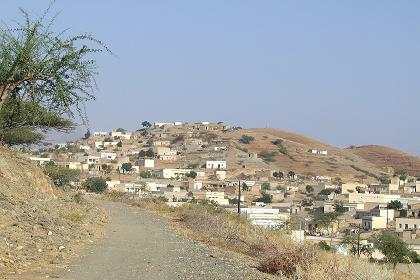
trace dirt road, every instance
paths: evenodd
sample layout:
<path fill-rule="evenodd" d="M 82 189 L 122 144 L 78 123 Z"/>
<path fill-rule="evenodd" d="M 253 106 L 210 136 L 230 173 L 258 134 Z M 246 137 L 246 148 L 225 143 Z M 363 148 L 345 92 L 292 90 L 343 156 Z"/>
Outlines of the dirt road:
<path fill-rule="evenodd" d="M 51 278 L 91 280 L 122 279 L 132 280 L 137 279 L 264 279 L 271 279 L 265 274 L 261 273 L 255 269 L 247 258 L 218 249 L 210 248 L 177 235 L 168 223 L 166 219 L 138 208 L 119 203 L 100 201 L 99 204 L 106 209 L 110 217 L 110 221 L 106 229 L 105 237 L 86 249 L 83 255 L 75 260 L 66 270 L 42 276 Z"/>

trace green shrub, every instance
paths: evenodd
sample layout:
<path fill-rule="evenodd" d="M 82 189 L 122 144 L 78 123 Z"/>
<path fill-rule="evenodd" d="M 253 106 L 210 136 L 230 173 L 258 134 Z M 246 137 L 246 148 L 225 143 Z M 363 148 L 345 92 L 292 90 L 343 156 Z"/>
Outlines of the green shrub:
<path fill-rule="evenodd" d="M 70 182 L 78 181 L 80 177 L 80 171 L 59 166 L 58 166 L 53 163 L 47 163 L 43 168 L 44 173 L 51 178 L 55 185 L 58 187 L 68 186 Z"/>
<path fill-rule="evenodd" d="M 100 193 L 105 192 L 108 186 L 105 180 L 105 179 L 98 177 L 90 177 L 92 178 L 88 178 L 82 185 L 87 191 L 96 193 Z"/>
<path fill-rule="evenodd" d="M 243 144 L 249 144 L 255 140 L 255 138 L 251 136 L 246 135 L 242 135 L 240 139 L 238 140 Z"/>

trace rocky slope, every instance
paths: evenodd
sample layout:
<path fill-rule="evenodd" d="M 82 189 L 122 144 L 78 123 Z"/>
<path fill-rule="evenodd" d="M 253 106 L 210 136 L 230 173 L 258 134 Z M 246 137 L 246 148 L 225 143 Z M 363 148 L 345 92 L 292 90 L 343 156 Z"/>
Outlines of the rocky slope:
<path fill-rule="evenodd" d="M 87 202 L 82 195 L 76 195 L 72 193 L 65 193 L 55 188 L 51 181 L 43 173 L 41 169 L 15 152 L 0 148 L 0 276 L 32 269 L 36 269 L 47 264 L 62 263 L 71 254 L 78 244 L 85 242 L 93 237 L 96 223 L 104 217 L 101 210 Z"/>
<path fill-rule="evenodd" d="M 274 161 L 266 163 L 271 170 L 279 169 L 285 173 L 291 170 L 299 174 L 312 176 L 317 175 L 336 177 L 340 177 L 344 179 L 353 179 L 357 176 L 368 172 L 379 176 L 383 171 L 374 164 L 363 158 L 347 150 L 332 146 L 299 134 L 276 129 L 245 129 L 228 133 L 224 136 L 230 138 L 239 145 L 241 149 L 245 149 L 249 152 L 261 155 L 262 152 L 274 153 Z M 249 144 L 243 144 L 238 141 L 242 135 L 254 136 L 255 140 Z M 328 151 L 328 155 L 314 154 L 308 151 L 312 149 Z M 282 140 L 283 154 L 280 150 L 279 146 L 272 143 L 278 139 Z"/>
<path fill-rule="evenodd" d="M 420 175 L 420 157 L 413 156 L 393 148 L 383 146 L 375 145 L 366 145 L 364 146 L 354 147 L 350 147 L 346 149 L 348 151 L 370 162 L 375 165 L 382 170 L 386 172 L 388 171 L 392 173 L 394 171 L 400 170 L 404 170 L 408 172 L 411 176 L 416 176 Z"/>

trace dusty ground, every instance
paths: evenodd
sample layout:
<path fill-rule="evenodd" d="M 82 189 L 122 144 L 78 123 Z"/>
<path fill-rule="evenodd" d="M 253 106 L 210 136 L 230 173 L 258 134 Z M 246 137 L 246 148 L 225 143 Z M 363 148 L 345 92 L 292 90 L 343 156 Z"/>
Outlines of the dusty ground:
<path fill-rule="evenodd" d="M 214 248 L 210 248 L 177 235 L 169 224 L 167 219 L 141 209 L 117 202 L 99 201 L 98 203 L 108 211 L 110 221 L 105 230 L 106 237 L 94 243 L 84 250 L 81 256 L 74 259 L 68 267 L 51 272 L 43 272 L 25 275 L 20 275 L 18 279 L 37 279 L 56 278 L 69 280 L 98 279 L 104 280 L 109 279 L 202 279 L 272 279 L 272 276 L 260 272 L 255 269 L 251 260 L 246 257 Z"/>
<path fill-rule="evenodd" d="M 88 243 L 96 236 L 96 226 L 104 221 L 104 216 L 101 210 L 94 204 L 88 202 L 80 195 L 76 197 L 74 192 L 65 192 L 58 190 L 36 165 L 21 157 L 19 153 L 0 148 L 0 278 L 13 274 L 40 269 L 45 266 L 63 264 L 81 244 Z"/>

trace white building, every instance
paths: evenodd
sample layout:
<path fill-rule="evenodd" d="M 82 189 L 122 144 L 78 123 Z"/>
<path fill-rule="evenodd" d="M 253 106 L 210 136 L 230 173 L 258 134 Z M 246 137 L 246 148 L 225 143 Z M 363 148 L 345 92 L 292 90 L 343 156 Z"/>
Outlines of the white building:
<path fill-rule="evenodd" d="M 115 141 L 107 142 L 109 141 L 104 141 L 103 143 L 103 147 L 112 146 L 116 146 L 118 145 L 119 141 Z"/>
<path fill-rule="evenodd" d="M 79 148 L 79 150 L 90 150 L 91 149 L 90 146 L 86 145 L 80 145 Z"/>
<path fill-rule="evenodd" d="M 87 156 L 86 158 L 85 156 L 84 162 L 87 164 L 94 164 L 99 162 L 99 157 L 95 156 Z"/>
<path fill-rule="evenodd" d="M 196 181 L 194 180 L 193 184 L 194 184 L 193 186 L 194 190 L 201 190 L 203 186 L 203 182 L 201 181 Z"/>
<path fill-rule="evenodd" d="M 220 147 L 214 147 L 214 151 L 227 151 L 227 147 L 222 146 Z"/>
<path fill-rule="evenodd" d="M 279 209 L 256 208 L 242 208 L 240 213 L 244 213 L 248 219 L 250 219 L 253 224 L 264 227 L 269 228 L 275 228 L 283 225 L 289 219 L 290 215 L 289 213 L 280 213 Z"/>
<path fill-rule="evenodd" d="M 216 203 L 220 205 L 229 205 L 229 201 L 225 196 L 224 192 L 206 192 L 206 199 L 212 202 Z"/>
<path fill-rule="evenodd" d="M 55 162 L 56 165 L 64 167 L 69 169 L 78 170 L 82 170 L 82 163 L 78 162 Z"/>
<path fill-rule="evenodd" d="M 160 191 L 161 188 L 166 188 L 167 186 L 167 184 L 152 182 L 146 182 L 146 185 L 145 186 L 146 190 L 151 191 Z"/>
<path fill-rule="evenodd" d="M 162 169 L 157 171 L 157 174 L 162 177 L 166 179 L 173 179 L 185 177 L 185 175 L 191 172 L 193 170 L 189 169 Z"/>
<path fill-rule="evenodd" d="M 160 155 L 158 156 L 159 160 L 166 161 L 172 161 L 177 159 L 177 155 L 176 154 L 174 155 Z"/>
<path fill-rule="evenodd" d="M 155 122 L 154 125 L 156 127 L 170 126 L 174 126 L 174 123 L 162 122 Z"/>
<path fill-rule="evenodd" d="M 102 132 L 98 131 L 100 132 L 95 132 L 94 131 L 93 136 L 98 137 L 103 136 L 107 136 L 110 134 L 107 132 Z"/>
<path fill-rule="evenodd" d="M 103 149 L 104 145 L 103 146 L 103 141 L 98 141 L 96 142 L 95 143 L 95 149 Z"/>
<path fill-rule="evenodd" d="M 111 133 L 111 137 L 115 138 L 126 139 L 131 139 L 131 133 L 122 132 L 118 131 L 114 131 L 112 132 Z"/>
<path fill-rule="evenodd" d="M 171 150 L 171 148 L 170 147 L 158 146 L 154 148 L 155 151 L 158 156 L 172 156 L 177 155 L 177 151 L 175 150 Z"/>
<path fill-rule="evenodd" d="M 141 184 L 131 183 L 126 183 L 125 186 L 125 192 L 133 193 L 137 194 L 141 191 L 142 187 L 142 185 Z"/>
<path fill-rule="evenodd" d="M 111 181 L 106 181 L 106 182 L 108 186 L 108 190 L 114 190 L 116 189 L 115 186 L 121 183 L 119 180 L 109 180 Z"/>
<path fill-rule="evenodd" d="M 226 161 L 206 161 L 206 169 L 226 169 L 227 166 Z"/>
<path fill-rule="evenodd" d="M 108 152 L 101 152 L 101 158 L 109 160 L 115 160 L 117 156 L 117 154 L 116 153 Z"/>
<path fill-rule="evenodd" d="M 35 157 L 31 157 L 29 158 L 31 161 L 35 161 L 39 164 L 42 165 L 46 163 L 51 161 L 51 158 Z"/>
<path fill-rule="evenodd" d="M 168 146 L 170 145 L 170 141 L 164 140 L 157 140 L 159 141 L 154 141 L 153 144 L 153 146 Z"/>
<path fill-rule="evenodd" d="M 155 164 L 154 163 L 154 159 L 140 159 L 138 162 L 139 166 L 147 168 L 154 168 Z"/>

